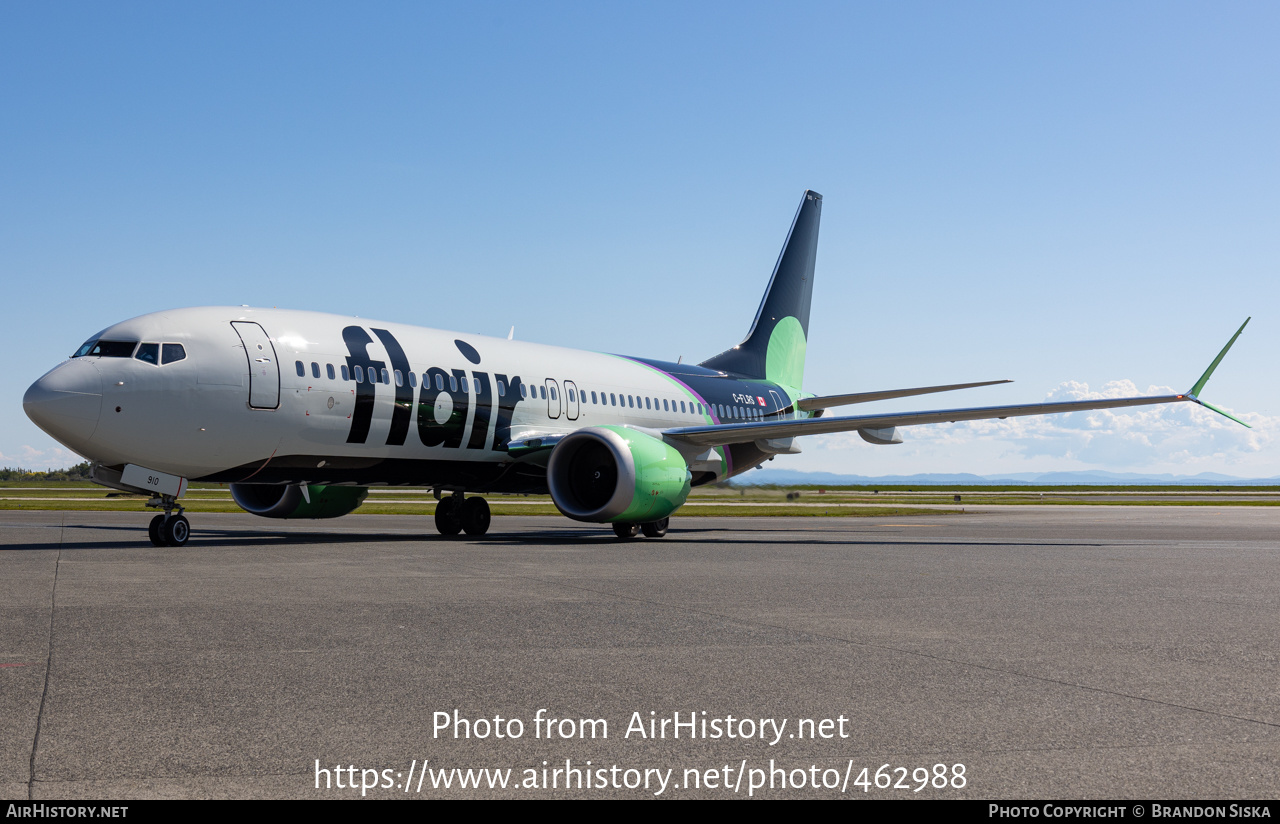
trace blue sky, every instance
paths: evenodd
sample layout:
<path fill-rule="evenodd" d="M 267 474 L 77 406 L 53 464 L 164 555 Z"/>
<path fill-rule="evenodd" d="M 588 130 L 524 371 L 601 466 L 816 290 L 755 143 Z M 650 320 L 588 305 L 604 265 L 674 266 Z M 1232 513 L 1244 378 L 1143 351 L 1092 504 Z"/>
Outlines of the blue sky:
<path fill-rule="evenodd" d="M 1280 246 L 1280 7 L 1262 3 L 1052 3 L 624 4 L 229 3 L 0 4 L 0 272 L 6 311 L 0 335 L 10 366 L 0 378 L 0 464 L 45 467 L 75 462 L 21 414 L 24 388 L 96 330 L 127 317 L 175 306 L 240 303 L 327 311 L 491 334 L 620 353 L 701 360 L 738 341 L 747 328 L 803 189 L 825 194 L 805 388 L 821 394 L 1006 377 L 1017 383 L 877 408 L 1007 403 L 1156 386 L 1187 389 L 1246 315 L 1255 318 L 1204 394 L 1256 424 L 1251 432 L 1190 409 L 911 429 L 903 446 L 871 447 L 852 437 L 813 439 L 786 467 L 875 474 L 932 471 L 1002 472 L 1080 468 L 1279 476 L 1280 402 L 1271 355 L 1280 349 L 1276 279 Z"/>

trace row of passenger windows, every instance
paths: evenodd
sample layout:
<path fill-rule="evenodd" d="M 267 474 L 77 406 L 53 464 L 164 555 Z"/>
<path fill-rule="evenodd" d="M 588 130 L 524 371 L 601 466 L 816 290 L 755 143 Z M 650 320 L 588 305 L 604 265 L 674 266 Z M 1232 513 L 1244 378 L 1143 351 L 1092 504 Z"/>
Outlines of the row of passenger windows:
<path fill-rule="evenodd" d="M 717 414 L 720 419 L 761 420 L 765 415 L 764 411 L 756 407 L 718 404 L 707 406 L 697 403 L 660 398 L 581 390 L 570 386 L 567 390 L 568 400 L 573 403 L 589 404 L 652 410 L 685 414 Z M 351 369 L 345 364 L 339 366 L 342 381 L 379 383 L 401 387 L 405 385 L 405 375 L 399 370 L 365 368 L 358 364 Z M 471 393 L 470 380 L 465 376 L 445 376 L 438 373 L 434 376 L 435 389 L 445 391 L 446 382 L 450 392 Z M 530 387 L 522 382 L 519 388 L 522 399 L 559 400 L 556 387 L 539 384 Z M 298 360 L 295 365 L 297 377 L 306 377 L 309 371 L 303 361 Z M 321 379 L 321 364 L 312 361 L 309 372 L 314 379 Z M 337 373 L 333 364 L 325 364 L 324 373 L 329 380 L 337 380 Z M 499 397 L 506 397 L 507 388 L 503 380 L 495 380 Z M 418 388 L 418 377 L 413 371 L 407 374 L 409 387 Z"/>
<path fill-rule="evenodd" d="M 699 403 L 672 400 L 612 393 L 605 394 L 601 392 L 598 397 L 596 391 L 590 391 L 590 403 L 598 405 L 618 406 L 668 412 L 679 412 L 683 414 L 699 414 L 716 413 L 721 420 L 735 418 L 749 420 L 758 420 L 764 417 L 764 411 L 752 407 L 717 404 L 707 407 Z M 585 390 L 580 390 L 581 401 L 586 404 L 588 395 Z M 569 389 L 571 399 L 574 391 Z"/>
<path fill-rule="evenodd" d="M 88 356 L 126 358 L 131 356 L 138 360 L 157 365 L 167 364 L 186 359 L 185 349 L 181 343 L 162 343 L 127 341 L 112 341 L 91 339 L 81 346 L 72 357 L 84 357 Z"/>

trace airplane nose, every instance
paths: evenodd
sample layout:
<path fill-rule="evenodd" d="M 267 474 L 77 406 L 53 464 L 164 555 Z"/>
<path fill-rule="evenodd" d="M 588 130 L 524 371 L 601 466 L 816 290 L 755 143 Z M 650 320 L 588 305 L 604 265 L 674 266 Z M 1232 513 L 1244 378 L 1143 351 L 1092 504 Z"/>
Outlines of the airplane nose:
<path fill-rule="evenodd" d="M 92 362 L 82 359 L 73 359 L 55 368 L 30 386 L 23 398 L 23 410 L 35 424 L 59 441 L 81 452 L 96 430 L 101 412 L 102 394 L 102 381 L 100 372 Z"/>

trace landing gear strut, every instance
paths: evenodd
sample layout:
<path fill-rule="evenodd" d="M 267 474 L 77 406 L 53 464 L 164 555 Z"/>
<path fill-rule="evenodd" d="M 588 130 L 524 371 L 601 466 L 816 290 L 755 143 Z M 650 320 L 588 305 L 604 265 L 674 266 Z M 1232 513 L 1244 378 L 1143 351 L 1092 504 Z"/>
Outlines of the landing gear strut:
<path fill-rule="evenodd" d="M 486 500 L 478 497 L 464 498 L 462 492 L 456 492 L 450 496 L 440 498 L 435 511 L 435 522 L 437 530 L 443 535 L 456 535 L 464 530 L 468 535 L 478 536 L 486 534 L 491 522 L 490 510 Z"/>
<path fill-rule="evenodd" d="M 190 536 L 190 527 L 188 519 L 183 515 L 184 508 L 179 505 L 173 496 L 164 495 L 153 498 L 146 503 L 147 507 L 164 509 L 164 513 L 155 515 L 148 526 L 148 535 L 153 546 L 160 547 L 165 546 L 180 547 L 186 544 Z M 178 514 L 174 514 L 175 508 Z"/>

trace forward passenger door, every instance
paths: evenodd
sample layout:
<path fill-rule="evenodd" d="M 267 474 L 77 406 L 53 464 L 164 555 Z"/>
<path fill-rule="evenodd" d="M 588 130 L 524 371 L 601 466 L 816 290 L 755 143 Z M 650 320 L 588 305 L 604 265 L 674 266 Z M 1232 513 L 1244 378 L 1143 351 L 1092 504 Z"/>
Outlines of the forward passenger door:
<path fill-rule="evenodd" d="M 231 323 L 244 344 L 249 368 L 249 407 L 259 409 L 275 409 L 279 407 L 280 389 L 280 374 L 277 354 L 271 340 L 262 327 L 255 322 L 237 321 Z"/>

